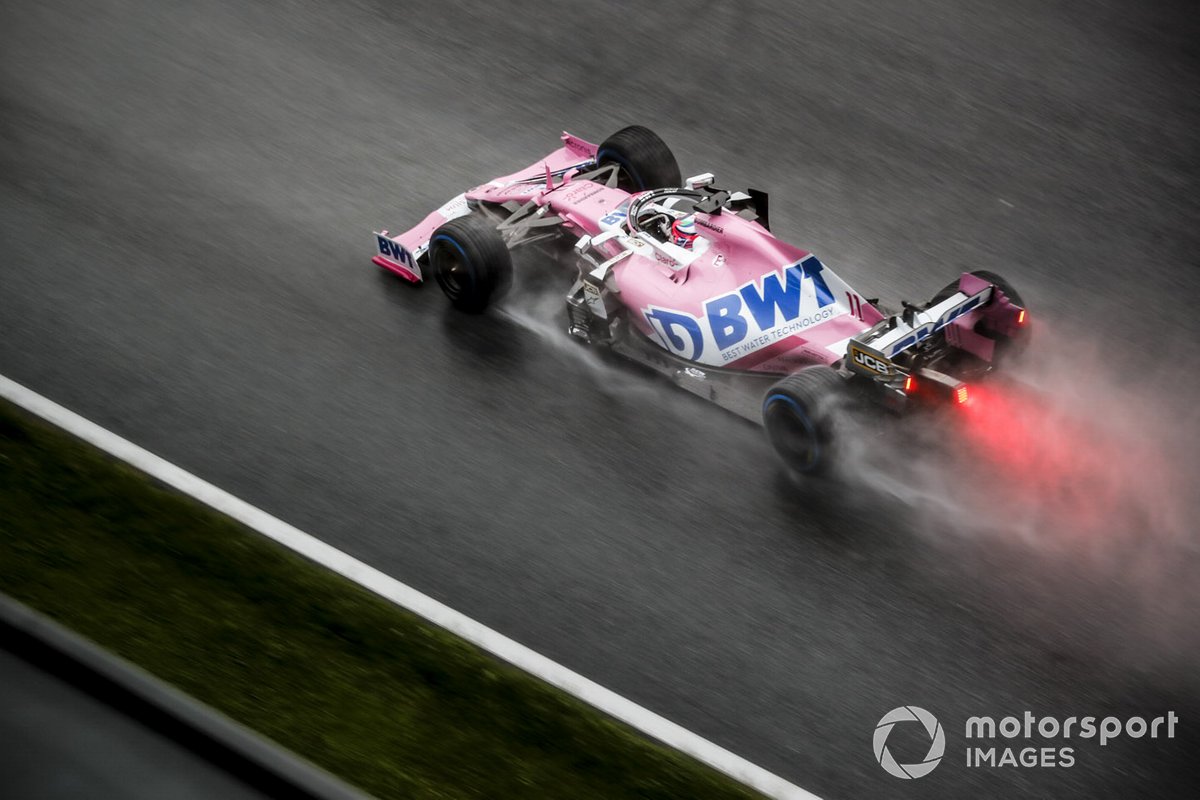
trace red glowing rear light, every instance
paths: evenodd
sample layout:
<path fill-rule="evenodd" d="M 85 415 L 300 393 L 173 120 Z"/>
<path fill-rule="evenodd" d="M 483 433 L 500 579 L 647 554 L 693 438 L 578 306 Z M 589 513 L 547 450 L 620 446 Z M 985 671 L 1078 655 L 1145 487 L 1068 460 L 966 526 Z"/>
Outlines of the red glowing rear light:
<path fill-rule="evenodd" d="M 955 402 L 960 405 L 966 404 L 969 399 L 968 389 L 966 385 L 959 385 L 955 391 Z"/>
<path fill-rule="evenodd" d="M 912 393 L 916 388 L 916 381 L 914 376 L 908 375 L 905 380 L 904 389 L 905 393 Z"/>
<path fill-rule="evenodd" d="M 1026 309 L 1020 309 L 1016 321 L 1018 326 L 1025 324 L 1026 314 Z"/>

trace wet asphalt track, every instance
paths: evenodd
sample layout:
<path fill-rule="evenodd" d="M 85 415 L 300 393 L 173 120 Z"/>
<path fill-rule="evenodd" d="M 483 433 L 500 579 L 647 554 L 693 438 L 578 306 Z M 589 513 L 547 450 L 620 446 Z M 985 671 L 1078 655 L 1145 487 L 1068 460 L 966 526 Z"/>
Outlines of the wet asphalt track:
<path fill-rule="evenodd" d="M 1200 647 L 1192 463 L 1183 453 L 1194 441 L 1199 233 L 1197 23 L 1188 3 L 952 2 L 761 4 L 472 4 L 160 2 L 3 3 L 0 25 L 0 371 L 581 672 L 823 796 L 1193 796 L 1200 727 Z M 772 190 L 775 232 L 813 250 L 866 294 L 923 299 L 968 263 L 1010 276 L 1044 324 L 1039 352 L 1055 369 L 1046 385 L 1079 389 L 1079 417 L 1142 448 L 1155 469 L 1076 476 L 1066 499 L 1037 480 L 960 492 L 939 453 L 891 452 L 901 478 L 871 478 L 865 468 L 820 495 L 789 487 L 751 426 L 633 372 L 604 366 L 557 337 L 546 304 L 515 297 L 508 312 L 474 320 L 450 312 L 434 286 L 414 291 L 370 266 L 371 226 L 404 227 L 463 188 L 526 164 L 551 148 L 561 127 L 596 140 L 632 121 L 653 127 L 674 147 L 686 175 L 711 169 L 728 183 Z M 962 765 L 966 716 L 1022 713 L 1182 716 L 1176 741 L 1078 742 L 1074 768 L 970 770 Z M 873 763 L 870 734 L 883 712 L 903 703 L 930 708 L 948 728 L 947 760 L 927 778 L 901 783 Z M 920 759 L 925 743 L 898 730 L 891 744 L 900 761 Z M 1018 530 L 990 524 L 1000 510 L 1025 520 Z"/>

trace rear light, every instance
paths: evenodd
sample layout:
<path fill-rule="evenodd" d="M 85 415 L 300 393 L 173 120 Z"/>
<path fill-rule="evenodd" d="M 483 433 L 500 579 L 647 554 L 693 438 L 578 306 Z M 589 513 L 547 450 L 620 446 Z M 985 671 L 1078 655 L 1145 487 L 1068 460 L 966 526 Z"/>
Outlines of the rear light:
<path fill-rule="evenodd" d="M 971 399 L 971 391 L 968 384 L 951 375 L 923 366 L 914 374 L 906 374 L 903 385 L 904 393 L 914 407 L 918 405 L 924 406 L 967 405 Z"/>
<path fill-rule="evenodd" d="M 1026 309 L 1020 309 L 1017 318 L 1016 322 L 1019 327 L 1025 323 L 1026 315 Z"/>

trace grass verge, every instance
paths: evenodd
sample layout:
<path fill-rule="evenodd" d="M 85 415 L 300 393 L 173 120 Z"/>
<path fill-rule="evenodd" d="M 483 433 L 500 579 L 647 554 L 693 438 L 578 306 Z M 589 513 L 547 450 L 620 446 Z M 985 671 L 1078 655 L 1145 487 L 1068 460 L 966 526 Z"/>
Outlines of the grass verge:
<path fill-rule="evenodd" d="M 158 487 L 147 477 L 0 400 L 0 589 L 364 790 L 383 798 L 753 798 L 755 793 L 683 755 L 652 742 L 593 709 L 181 495 Z"/>

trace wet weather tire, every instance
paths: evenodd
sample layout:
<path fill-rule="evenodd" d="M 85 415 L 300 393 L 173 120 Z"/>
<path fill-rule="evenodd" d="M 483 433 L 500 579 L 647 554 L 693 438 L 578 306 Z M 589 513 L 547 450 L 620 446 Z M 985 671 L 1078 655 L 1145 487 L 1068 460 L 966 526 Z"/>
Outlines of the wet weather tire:
<path fill-rule="evenodd" d="M 607 138 L 597 149 L 597 165 L 602 166 L 612 164 L 618 167 L 618 187 L 631 192 L 670 187 L 679 187 L 682 182 L 680 170 L 674 155 L 661 138 L 647 128 L 635 125 L 624 128 Z"/>
<path fill-rule="evenodd" d="M 430 264 L 437 282 L 452 304 L 458 309 L 472 313 L 480 313 L 511 284 L 512 268 L 511 254 L 494 225 L 478 214 L 471 214 L 446 222 L 435 231 L 430 242 Z"/>
<path fill-rule="evenodd" d="M 768 438 L 775 450 L 789 468 L 797 474 L 806 475 L 822 473 L 830 467 L 834 459 L 834 415 L 845 396 L 845 381 L 833 368 L 825 366 L 813 366 L 801 370 L 780 380 L 765 395 L 763 405 L 763 420 Z"/>

